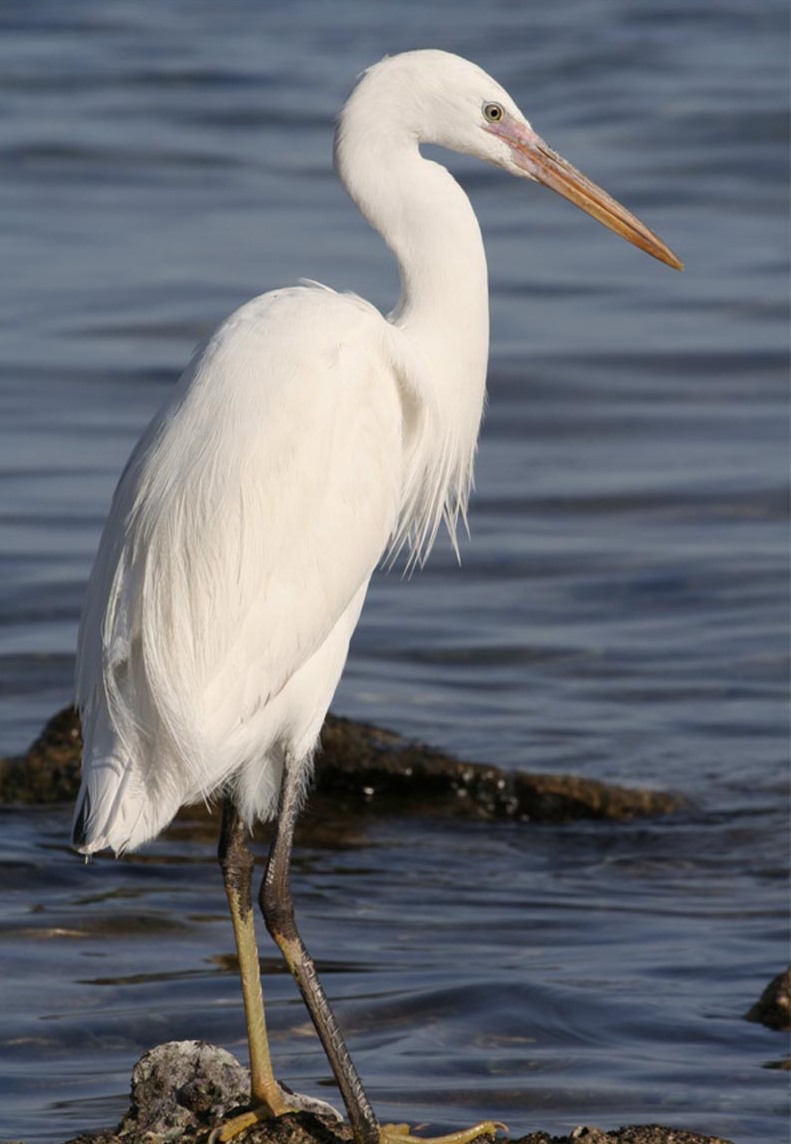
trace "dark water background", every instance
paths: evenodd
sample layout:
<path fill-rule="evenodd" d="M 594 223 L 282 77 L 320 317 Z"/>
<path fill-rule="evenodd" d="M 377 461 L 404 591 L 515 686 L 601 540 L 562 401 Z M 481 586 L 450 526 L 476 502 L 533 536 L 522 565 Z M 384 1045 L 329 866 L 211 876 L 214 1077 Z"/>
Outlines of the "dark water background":
<path fill-rule="evenodd" d="M 396 296 L 395 268 L 333 181 L 329 158 L 333 116 L 357 71 L 389 51 L 438 45 L 474 58 L 506 84 L 550 143 L 647 219 L 688 263 L 683 276 L 650 261 L 550 194 L 465 160 L 453 161 L 479 212 L 489 253 L 493 323 L 490 400 L 462 569 L 442 543 L 422 576 L 376 578 L 335 708 L 475 759 L 684 791 L 695 809 L 668 822 L 629 825 L 487 826 L 365 819 L 299 851 L 297 907 L 380 1115 L 449 1128 L 492 1113 L 519 1131 L 659 1120 L 758 1144 L 787 1139 L 787 1075 L 772 1067 L 785 1051 L 783 1038 L 741 1017 L 786 959 L 787 382 L 786 3 L 725 0 L 557 0 L 550 4 L 416 2 L 185 3 L 27 0 L 0 8 L 0 212 L 4 250 L 0 300 L 0 752 L 19 752 L 69 695 L 77 615 L 102 520 L 126 454 L 202 335 L 246 297 L 305 275 L 359 291 L 387 309 Z M 115 1119 L 124 1107 L 129 1067 L 144 1048 L 162 1039 L 203 1036 L 244 1054 L 242 1017 L 211 831 L 176 829 L 132 861 L 83 864 L 66 849 L 69 811 L 3 811 L 0 841 L 0 1134 L 43 1144 Z M 332 1095 L 327 1069 L 290 981 L 263 945 L 277 1071 L 296 1088 Z"/>

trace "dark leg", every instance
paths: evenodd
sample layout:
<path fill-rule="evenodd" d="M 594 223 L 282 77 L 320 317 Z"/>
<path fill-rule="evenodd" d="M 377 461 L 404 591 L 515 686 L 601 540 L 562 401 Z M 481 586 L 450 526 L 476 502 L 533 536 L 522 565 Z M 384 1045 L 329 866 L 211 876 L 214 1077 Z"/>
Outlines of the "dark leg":
<path fill-rule="evenodd" d="M 285 773 L 281 790 L 279 818 L 259 899 L 269 932 L 280 948 L 304 998 L 340 1088 L 353 1130 L 355 1144 L 468 1144 L 482 1134 L 493 1135 L 498 1126 L 489 1121 L 460 1132 L 428 1140 L 411 1136 L 407 1125 L 379 1125 L 365 1093 L 311 959 L 299 935 L 294 916 L 289 877 L 293 835 L 299 800 L 299 783 Z M 224 801 L 219 858 L 230 908 L 239 960 L 250 1054 L 253 1111 L 236 1116 L 217 1128 L 209 1138 L 210 1144 L 227 1144 L 247 1128 L 273 1115 L 281 1115 L 295 1106 L 273 1075 L 266 1032 L 258 953 L 254 934 L 251 889 L 253 858 L 247 845 L 247 832 L 229 798 Z"/>
<path fill-rule="evenodd" d="M 333 1071 L 347 1109 L 356 1144 L 380 1144 L 380 1126 L 368 1100 L 320 981 L 314 964 L 303 943 L 296 924 L 290 886 L 290 868 L 294 828 L 299 807 L 300 781 L 286 766 L 282 783 L 277 826 L 259 898 L 267 928 L 280 949 L 304 999 Z"/>

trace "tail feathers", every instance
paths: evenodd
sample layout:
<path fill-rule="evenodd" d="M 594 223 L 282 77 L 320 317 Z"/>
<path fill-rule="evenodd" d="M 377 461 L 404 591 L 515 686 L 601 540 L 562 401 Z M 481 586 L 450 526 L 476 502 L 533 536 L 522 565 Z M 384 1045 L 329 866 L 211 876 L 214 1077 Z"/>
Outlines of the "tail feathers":
<path fill-rule="evenodd" d="M 118 854 L 135 849 L 158 834 L 173 818 L 181 801 L 176 795 L 169 798 L 158 792 L 159 797 L 152 799 L 141 781 L 133 762 L 113 756 L 84 761 L 82 783 L 75 808 L 72 837 L 74 849 L 87 855 L 109 848 Z"/>
<path fill-rule="evenodd" d="M 91 798 L 90 791 L 84 787 L 80 792 L 74 814 L 72 833 L 72 845 L 78 852 L 90 852 L 89 831 L 89 824 L 91 817 Z"/>

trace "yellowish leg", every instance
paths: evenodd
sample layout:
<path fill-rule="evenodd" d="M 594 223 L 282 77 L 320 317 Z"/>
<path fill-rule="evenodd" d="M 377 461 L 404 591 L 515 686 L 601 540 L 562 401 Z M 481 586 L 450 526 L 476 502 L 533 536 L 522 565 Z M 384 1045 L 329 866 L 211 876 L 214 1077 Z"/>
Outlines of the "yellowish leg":
<path fill-rule="evenodd" d="M 245 1129 L 260 1121 L 289 1111 L 282 1090 L 273 1073 L 267 1035 L 258 950 L 255 936 L 251 889 L 253 858 L 246 844 L 246 830 L 227 798 L 223 808 L 223 820 L 219 850 L 219 856 L 232 922 L 238 957 L 250 1056 L 252 1111 L 233 1118 L 212 1135 L 212 1139 L 225 1144 Z"/>
<path fill-rule="evenodd" d="M 277 831 L 261 893 L 261 902 L 266 923 L 300 988 L 332 1066 L 351 1121 L 355 1144 L 470 1144 L 480 1136 L 494 1136 L 504 1126 L 487 1120 L 468 1129 L 433 1138 L 413 1136 L 407 1124 L 379 1125 L 363 1089 L 311 960 L 302 942 L 294 918 L 289 881 L 291 846 L 298 802 L 298 784 L 284 780 Z M 293 1110 L 273 1073 L 266 1030 L 259 961 L 253 921 L 251 894 L 253 859 L 246 843 L 246 830 L 228 798 L 224 804 L 219 856 L 237 947 L 250 1053 L 252 1110 L 225 1122 L 210 1135 L 209 1144 L 225 1144 L 256 1123 Z"/>
<path fill-rule="evenodd" d="M 251 1095 L 254 1102 L 261 1102 L 267 1105 L 272 1115 L 278 1115 L 287 1111 L 281 1088 L 274 1077 L 270 1055 L 260 974 L 259 958 L 254 928 L 254 917 L 251 905 L 245 907 L 234 890 L 229 887 L 228 896 L 237 949 L 250 1055 L 251 1079 Z"/>

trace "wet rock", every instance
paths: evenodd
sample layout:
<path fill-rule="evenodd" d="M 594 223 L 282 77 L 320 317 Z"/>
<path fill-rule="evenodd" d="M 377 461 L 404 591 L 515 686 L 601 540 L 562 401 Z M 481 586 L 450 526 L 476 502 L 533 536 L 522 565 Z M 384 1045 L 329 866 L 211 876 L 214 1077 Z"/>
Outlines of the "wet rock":
<path fill-rule="evenodd" d="M 680 797 L 668 793 L 627 788 L 573 776 L 512 772 L 485 764 L 465 762 L 382 729 L 329 715 L 322 732 L 322 749 L 316 760 L 315 789 L 316 797 L 330 799 L 335 808 L 353 810 L 363 807 L 374 812 L 396 812 L 485 819 L 558 821 L 583 818 L 624 820 L 639 816 L 655 816 L 676 811 L 684 804 Z M 0 803 L 47 803 L 73 800 L 78 789 L 81 742 L 78 715 L 71 707 L 54 716 L 22 759 L 0 759 Z"/>
<path fill-rule="evenodd" d="M 249 1074 L 229 1052 L 200 1041 L 161 1044 L 143 1055 L 133 1069 L 131 1107 L 117 1129 L 76 1136 L 68 1144 L 200 1144 L 206 1144 L 211 1131 L 228 1116 L 245 1108 L 249 1092 Z M 291 1094 L 288 1098 L 316 1111 L 300 1111 L 271 1120 L 257 1122 L 234 1139 L 240 1144 L 349 1144 L 352 1135 L 347 1125 L 340 1122 L 334 1110 L 323 1102 Z M 566 1136 L 553 1136 L 544 1132 L 533 1132 L 514 1140 L 512 1144 L 731 1144 L 719 1137 L 705 1136 L 675 1128 L 654 1125 L 625 1127 L 610 1132 L 591 1127 L 578 1127 Z M 508 1144 L 508 1138 L 498 1137 L 502 1144 Z M 491 1141 L 492 1137 L 482 1136 L 478 1140 Z"/>
<path fill-rule="evenodd" d="M 319 793 L 377 808 L 488 819 L 505 819 L 555 821 L 582 818 L 625 819 L 643 815 L 658 815 L 679 809 L 684 800 L 668 793 L 632 789 L 567 775 L 532 774 L 508 771 L 486 764 L 463 762 L 432 748 L 410 742 L 389 731 L 329 715 L 322 732 L 322 753 L 316 761 L 316 786 Z"/>
<path fill-rule="evenodd" d="M 82 742 L 78 715 L 72 706 L 60 711 L 48 721 L 41 733 L 21 759 L 0 759 L 0 804 L 33 803 L 40 804 L 73 801 L 78 789 Z"/>
<path fill-rule="evenodd" d="M 180 1144 L 205 1144 L 214 1128 L 248 1108 L 250 1089 L 249 1071 L 225 1050 L 202 1041 L 167 1042 L 145 1052 L 132 1071 L 130 1108 L 117 1128 L 78 1136 L 67 1144 L 148 1144 L 170 1141 Z M 339 1140 L 350 1140 L 350 1133 L 342 1126 L 340 1115 L 326 1102 L 292 1093 L 284 1088 L 290 1102 L 301 1110 L 277 1120 L 255 1125 L 239 1137 L 240 1144 L 252 1144 L 263 1139 L 269 1144 L 335 1144 Z"/>
<path fill-rule="evenodd" d="M 766 987 L 758 1000 L 750 1009 L 745 1016 L 749 1020 L 761 1023 L 772 1029 L 780 1031 L 791 1031 L 791 967 L 782 973 L 777 975 Z"/>
<path fill-rule="evenodd" d="M 201 1041 L 173 1041 L 146 1052 L 135 1065 L 132 1076 L 132 1101 L 118 1128 L 74 1137 L 67 1144 L 204 1144 L 219 1122 L 245 1107 L 250 1079 L 246 1070 L 230 1053 Z M 235 1138 L 238 1144 L 350 1144 L 351 1134 L 348 1126 L 341 1122 L 328 1104 L 292 1094 L 290 1098 L 319 1110 L 295 1112 L 273 1120 L 260 1121 Z M 512 1144 L 731 1144 L 718 1136 L 706 1136 L 656 1124 L 604 1131 L 598 1128 L 578 1127 L 566 1136 L 554 1136 L 538 1131 L 514 1140 Z M 501 1144 L 508 1144 L 508 1137 L 497 1137 Z M 480 1136 L 480 1141 L 491 1141 L 492 1137 Z"/>
<path fill-rule="evenodd" d="M 543 1132 L 534 1132 L 515 1140 L 512 1144 L 732 1144 L 719 1136 L 706 1136 L 684 1130 L 658 1125 L 626 1127 L 605 1131 L 585 1126 L 576 1127 L 567 1135 L 553 1136 Z"/>

